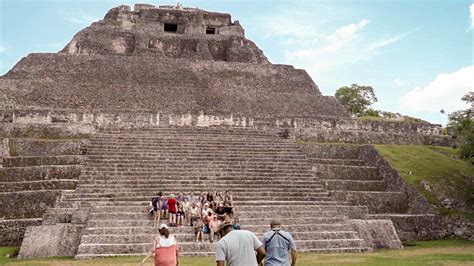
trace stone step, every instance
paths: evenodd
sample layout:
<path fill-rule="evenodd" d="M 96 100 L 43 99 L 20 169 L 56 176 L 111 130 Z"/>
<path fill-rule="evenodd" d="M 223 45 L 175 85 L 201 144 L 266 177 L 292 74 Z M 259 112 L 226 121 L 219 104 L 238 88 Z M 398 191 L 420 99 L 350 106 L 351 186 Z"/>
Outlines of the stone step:
<path fill-rule="evenodd" d="M 38 190 L 70 190 L 75 188 L 78 180 L 68 179 L 54 179 L 52 180 L 44 180 L 32 181 L 10 182 L 0 182 L 0 192 L 11 192 L 27 190 L 29 191 Z"/>
<path fill-rule="evenodd" d="M 285 143 L 278 140 L 266 140 L 262 141 L 260 140 L 256 141 L 248 140 L 237 141 L 227 140 L 216 141 L 208 140 L 198 140 L 187 142 L 184 140 L 171 140 L 143 142 L 133 140 L 127 141 L 113 141 L 97 143 L 93 141 L 87 146 L 88 148 L 106 150 L 110 149 L 111 150 L 119 149 L 126 150 L 158 150 L 162 149 L 171 150 L 175 149 L 179 150 L 184 148 L 188 149 L 203 149 L 218 150 L 224 148 L 234 148 L 238 147 L 238 149 L 244 150 L 249 147 L 258 148 L 298 149 L 298 146 L 292 143 Z"/>
<path fill-rule="evenodd" d="M 25 167 L 30 166 L 51 165 L 74 165 L 83 164 L 85 157 L 81 155 L 62 155 L 60 156 L 33 156 L 11 157 L 3 157 L 3 167 Z"/>
<path fill-rule="evenodd" d="M 227 190 L 235 190 L 241 188 L 254 188 L 268 182 L 268 188 L 275 189 L 279 188 L 286 189 L 299 188 L 303 189 L 305 188 L 318 190 L 323 189 L 322 184 L 317 180 L 296 179 L 290 182 L 280 179 L 275 180 L 270 178 L 261 177 L 261 180 L 251 179 L 239 180 L 238 176 L 233 178 L 205 179 L 206 180 L 197 179 L 193 182 L 189 182 L 189 179 L 164 180 L 160 178 L 152 179 L 146 179 L 130 180 L 114 178 L 104 179 L 82 179 L 79 188 L 85 188 L 94 187 L 108 189 L 130 189 L 137 188 L 135 189 L 148 188 L 156 191 L 165 190 L 174 191 L 185 190 L 189 191 L 202 192 L 202 190 L 218 190 L 222 189 Z M 291 180 L 291 176 L 286 180 Z M 241 186 L 239 186 L 238 182 L 241 182 Z"/>
<path fill-rule="evenodd" d="M 289 202 L 281 204 L 272 204 L 272 201 L 261 202 L 261 205 L 253 204 L 240 204 L 233 203 L 238 208 L 244 210 L 260 211 L 265 212 L 270 210 L 275 211 L 285 211 L 287 212 L 293 210 L 297 211 L 306 210 L 310 211 L 331 210 L 335 210 L 353 208 L 363 210 L 368 208 L 364 206 L 348 206 L 346 203 L 333 201 L 334 202 L 313 202 L 307 201 L 293 202 Z M 102 207 L 119 207 L 123 206 L 128 207 L 134 207 L 149 208 L 149 200 L 145 201 L 117 201 L 109 200 L 87 201 L 69 201 L 61 201 L 55 206 L 58 208 L 69 208 L 90 207 L 92 206 L 97 208 Z"/>
<path fill-rule="evenodd" d="M 237 134 L 200 132 L 174 132 L 172 133 L 160 132 L 157 134 L 105 134 L 99 133 L 95 134 L 93 139 L 97 141 L 104 140 L 128 140 L 132 139 L 145 140 L 178 139 L 213 139 L 211 140 L 220 139 L 230 139 L 234 140 L 247 139 L 254 139 L 271 140 L 278 139 L 275 137 L 270 135 L 260 134 L 247 133 L 243 132 L 241 134 Z M 286 139 L 281 139 L 284 141 Z"/>
<path fill-rule="evenodd" d="M 120 211 L 124 208 L 97 208 L 96 206 L 90 214 L 90 219 L 93 220 L 150 220 L 152 216 L 148 213 L 149 208 L 137 207 L 133 209 L 128 208 L 128 211 Z M 274 219 L 277 218 L 283 222 L 284 222 L 288 219 L 299 219 L 305 217 L 309 219 L 316 218 L 341 218 L 343 216 L 335 211 L 315 211 L 310 213 L 299 210 L 295 210 L 290 212 L 293 217 L 289 218 L 288 214 L 275 211 L 268 211 L 274 216 L 266 216 L 270 219 Z M 250 208 L 248 209 L 242 209 L 242 212 L 237 212 L 241 222 L 247 224 L 252 224 L 244 221 L 255 219 L 267 219 L 257 215 L 259 214 Z M 291 220 L 287 221 L 291 223 Z M 268 223 L 270 223 L 269 219 Z"/>
<path fill-rule="evenodd" d="M 233 198 L 235 199 L 256 198 L 269 196 L 276 197 L 299 197 L 303 196 L 322 197 L 328 197 L 330 193 L 326 192 L 316 192 L 308 191 L 304 192 L 298 191 L 280 191 L 256 190 L 251 192 L 247 191 L 243 191 L 239 192 L 232 191 Z M 63 196 L 84 197 L 110 197 L 111 195 L 114 197 L 145 197 L 145 199 L 150 199 L 156 195 L 156 191 L 150 192 L 124 191 L 102 192 L 104 191 L 96 192 L 91 192 L 77 191 L 77 190 L 71 193 L 63 193 Z M 169 196 L 172 192 L 177 195 L 178 191 L 167 191 L 165 190 L 163 195 Z M 184 194 L 187 198 L 189 194 L 185 193 Z"/>
<path fill-rule="evenodd" d="M 372 252 L 373 249 L 369 247 L 353 247 L 351 248 L 306 248 L 302 249 L 298 248 L 298 251 L 306 252 L 319 253 L 353 253 Z M 142 257 L 146 255 L 145 253 L 137 253 L 119 254 L 115 254 L 109 253 L 111 254 L 78 254 L 74 257 L 77 259 L 84 259 L 105 258 L 109 257 L 132 256 L 137 256 Z M 195 257 L 200 256 L 215 256 L 214 252 L 180 252 L 180 256 L 186 257 L 189 256 Z"/>
<path fill-rule="evenodd" d="M 239 208 L 238 213 L 238 217 L 261 217 L 262 212 L 263 210 L 267 216 L 276 218 L 281 217 L 287 217 L 290 210 L 293 215 L 301 215 L 305 213 L 311 212 L 311 215 L 316 216 L 329 216 L 340 214 L 338 211 L 349 206 L 342 206 L 338 205 L 334 206 L 326 205 L 319 206 L 305 205 L 297 205 L 295 206 L 287 206 L 287 208 L 283 209 L 277 207 L 273 209 L 264 207 L 254 206 L 251 208 Z M 137 212 L 144 213 L 148 214 L 149 206 L 147 205 L 117 205 L 112 208 L 114 212 L 130 212 L 134 213 Z M 93 208 L 93 213 L 110 213 L 112 204 L 111 206 L 97 206 Z M 293 207 L 291 211 L 290 209 Z"/>
<path fill-rule="evenodd" d="M 382 179 L 378 172 L 378 168 L 374 167 L 362 166 L 352 166 L 330 165 L 314 165 L 313 170 L 317 176 L 323 179 L 334 179 L 357 180 L 380 180 Z"/>
<path fill-rule="evenodd" d="M 144 214 L 141 219 L 125 219 L 126 217 L 122 218 L 118 215 L 113 214 L 109 216 L 103 216 L 109 219 L 90 219 L 87 223 L 87 227 L 141 227 L 152 226 L 154 222 L 150 219 L 147 219 L 147 216 Z M 285 218 L 281 218 L 282 223 L 289 222 L 293 222 L 296 224 L 308 223 L 315 224 L 327 224 L 340 223 L 344 221 L 345 217 L 338 216 L 340 217 L 311 217 Z M 269 217 L 270 218 L 239 218 L 241 225 L 250 226 L 259 226 L 268 227 L 268 226 L 273 218 Z"/>
<path fill-rule="evenodd" d="M 187 197 L 193 194 L 196 198 L 205 187 L 204 186 L 188 185 L 181 190 L 176 191 L 177 187 L 171 186 L 167 188 L 163 186 L 149 187 L 116 187 L 118 186 L 113 187 L 92 185 L 83 185 L 80 187 L 76 188 L 75 192 L 69 193 L 67 194 L 80 193 L 103 193 L 108 194 L 113 193 L 128 192 L 147 193 L 147 195 L 154 195 L 160 190 L 164 195 L 168 195 L 172 193 L 176 194 L 181 191 Z M 231 189 L 225 185 L 220 185 L 222 190 L 218 189 L 217 190 L 215 185 L 210 191 L 216 191 L 229 190 L 233 195 L 246 194 L 251 194 L 262 190 L 259 188 L 252 188 L 252 186 L 246 187 L 239 186 Z M 296 188 L 294 187 L 282 187 L 278 186 L 270 187 L 266 186 L 266 191 L 263 193 L 274 194 L 286 193 Z M 302 187 L 297 190 L 298 193 L 324 193 L 326 196 L 328 192 L 317 186 L 312 187 Z M 202 190 L 196 190 L 192 188 L 199 188 Z"/>
<path fill-rule="evenodd" d="M 251 135 L 256 135 L 271 136 L 267 132 L 253 128 L 241 127 L 236 126 L 222 127 L 191 127 L 185 126 L 181 127 L 177 126 L 143 126 L 145 127 L 123 128 L 108 128 L 102 129 L 96 134 L 99 136 L 127 136 L 129 135 L 134 136 L 147 135 L 154 136 L 158 134 L 164 134 L 168 133 L 177 134 L 195 133 L 204 134 L 209 133 L 216 134 L 220 134 L 233 135 L 231 134 L 244 135 L 246 134 Z"/>
<path fill-rule="evenodd" d="M 150 195 L 154 195 L 160 191 L 167 195 L 174 193 L 182 192 L 188 195 L 192 193 L 201 193 L 209 191 L 222 191 L 229 190 L 232 192 L 249 192 L 249 193 L 263 190 L 257 186 L 263 183 L 256 182 L 243 184 L 239 186 L 236 182 L 229 182 L 228 184 L 220 182 L 217 184 L 211 182 L 207 183 L 200 183 L 191 185 L 188 183 L 183 183 L 177 182 L 173 184 L 166 184 L 160 185 L 156 181 L 155 184 L 145 185 L 137 185 L 129 184 L 124 186 L 111 183 L 105 183 L 83 182 L 81 186 L 77 188 L 77 192 L 87 192 L 85 193 L 96 192 L 111 193 L 123 191 L 139 191 L 150 192 Z M 297 185 L 285 184 L 272 184 L 265 187 L 269 191 L 281 192 L 286 191 L 296 191 L 308 193 L 328 192 L 320 184 L 307 184 L 302 183 Z"/>
<path fill-rule="evenodd" d="M 342 144 L 320 143 L 316 143 L 303 143 L 300 145 L 304 153 L 308 155 L 308 157 L 316 158 L 333 159 L 359 159 L 362 145 Z"/>
<path fill-rule="evenodd" d="M 349 204 L 354 205 L 360 205 L 367 206 L 370 214 L 383 213 L 407 213 L 409 208 L 408 203 L 407 195 L 401 192 L 385 191 L 331 191 L 331 195 L 336 199 L 349 202 Z"/>
<path fill-rule="evenodd" d="M 205 167 L 192 169 L 175 169 L 156 169 L 150 168 L 146 169 L 138 168 L 114 168 L 112 167 L 99 169 L 85 168 L 80 179 L 88 178 L 97 179 L 104 177 L 108 179 L 116 177 L 122 179 L 124 177 L 133 180 L 148 179 L 146 178 L 152 177 L 152 179 L 172 179 L 170 177 L 187 180 L 194 179 L 200 179 L 204 180 L 208 179 L 227 178 L 225 177 L 232 178 L 239 177 L 251 179 L 257 177 L 283 177 L 298 178 L 306 180 L 319 180 L 318 176 L 312 172 L 302 169 L 291 169 L 285 168 L 275 169 L 260 167 L 257 168 L 253 167 L 232 168 L 214 167 L 210 164 L 206 171 Z"/>
<path fill-rule="evenodd" d="M 107 153 L 98 151 L 93 151 L 88 148 L 87 153 L 88 157 L 93 158 L 116 158 L 143 157 L 144 159 L 153 158 L 157 156 L 162 156 L 179 155 L 183 154 L 188 155 L 205 154 L 203 155 L 211 154 L 215 154 L 217 151 L 212 150 L 212 151 L 205 149 L 194 149 L 172 150 L 168 151 L 162 149 L 154 151 L 123 151 L 125 152 L 116 151 L 111 153 Z M 217 152 L 225 155 L 231 155 L 235 154 L 242 155 L 263 156 L 270 155 L 285 155 L 301 157 L 307 158 L 300 151 L 293 149 L 270 149 L 260 148 L 256 149 L 248 148 L 243 149 L 237 148 L 227 148 Z"/>
<path fill-rule="evenodd" d="M 286 176 L 273 178 L 268 176 L 258 176 L 244 177 L 236 175 L 235 176 L 213 177 L 207 177 L 207 178 L 198 176 L 182 177 L 167 176 L 147 178 L 138 178 L 134 180 L 130 180 L 130 178 L 120 176 L 114 177 L 104 176 L 93 178 L 95 177 L 82 177 L 80 180 L 81 184 L 86 185 L 90 184 L 97 185 L 104 184 L 108 186 L 119 185 L 131 185 L 148 184 L 153 187 L 159 187 L 168 188 L 172 190 L 184 185 L 187 186 L 200 185 L 223 186 L 238 187 L 238 182 L 244 186 L 249 185 L 258 185 L 264 183 L 270 183 L 269 187 L 297 187 L 302 185 L 306 185 L 310 188 L 321 187 L 322 183 L 318 179 L 305 177 L 291 176 Z"/>
<path fill-rule="evenodd" d="M 152 155 L 157 154 L 174 154 L 182 152 L 187 154 L 200 152 L 207 153 L 213 152 L 224 153 L 234 152 L 239 153 L 257 154 L 274 153 L 283 153 L 294 154 L 298 153 L 301 154 L 298 149 L 293 146 L 288 145 L 284 146 L 268 145 L 262 145 L 242 146 L 239 144 L 231 144 L 227 145 L 214 145 L 204 146 L 202 145 L 198 146 L 194 145 L 180 146 L 173 145 L 165 146 L 164 145 L 160 146 L 128 146 L 113 145 L 93 146 L 89 145 L 87 148 L 87 154 L 94 155 L 118 155 L 141 154 L 148 154 Z"/>
<path fill-rule="evenodd" d="M 356 166 L 365 166 L 366 164 L 366 162 L 362 160 L 356 159 L 336 159 L 318 158 L 308 158 L 308 161 L 313 164 L 320 164 L 337 165 Z"/>
<path fill-rule="evenodd" d="M 56 165 L 54 166 L 34 166 L 18 167 L 0 168 L 0 182 L 24 182 L 41 180 L 62 179 L 78 179 L 81 173 L 81 165 Z"/>
<path fill-rule="evenodd" d="M 244 166 L 236 167 L 238 166 L 223 168 L 223 167 L 208 165 L 207 171 L 205 165 L 200 169 L 193 169 L 197 172 L 202 172 L 204 171 L 208 173 L 217 171 L 222 172 L 228 172 L 232 173 L 236 172 L 243 173 L 264 173 L 268 174 L 277 173 L 305 173 L 309 175 L 311 174 L 308 168 L 283 166 L 282 167 L 272 166 L 274 167 L 264 166 L 256 167 L 252 166 L 250 167 Z M 168 175 L 175 173 L 182 173 L 186 168 L 180 169 L 173 168 L 167 169 L 162 169 L 146 168 L 132 167 L 134 168 L 120 167 L 102 166 L 100 167 L 86 167 L 83 172 L 85 175 L 90 174 L 98 174 L 119 173 L 133 174 L 133 175 L 142 173 L 145 174 L 150 174 L 157 173 L 161 174 Z M 367 178 L 370 178 L 370 176 L 363 176 Z"/>
<path fill-rule="evenodd" d="M 335 190 L 358 191 L 385 191 L 387 188 L 385 181 L 377 181 L 355 180 L 346 180 L 326 179 L 319 179 L 329 190 Z"/>
<path fill-rule="evenodd" d="M 281 200 L 286 201 L 304 201 L 323 202 L 328 201 L 332 202 L 332 197 L 328 196 L 307 195 L 293 196 L 283 196 L 275 195 L 259 196 L 255 195 L 243 196 L 239 196 L 235 195 L 234 198 L 235 205 L 238 202 L 252 200 L 256 202 L 271 201 Z M 84 194 L 71 194 L 63 195 L 62 200 L 65 201 L 95 201 L 103 199 L 109 199 L 113 201 L 143 201 L 150 200 L 154 195 L 144 196 L 133 196 L 133 193 L 122 195 L 115 196 L 114 194 L 106 194 L 100 195 L 90 194 L 92 195 Z"/>
<path fill-rule="evenodd" d="M 184 163 L 198 166 L 204 164 L 241 165 L 239 164 L 250 165 L 256 165 L 260 164 L 267 165 L 293 165 L 298 166 L 303 165 L 309 168 L 311 165 L 301 158 L 282 157 L 280 158 L 263 157 L 259 158 L 250 156 L 241 156 L 240 158 L 234 157 L 219 157 L 219 155 L 207 156 L 201 156 L 197 155 L 192 157 L 188 156 L 178 157 L 164 157 L 151 160 L 137 160 L 133 158 L 131 159 L 103 159 L 99 160 L 91 159 L 86 160 L 87 165 L 93 165 L 102 164 L 107 165 L 111 164 L 116 165 L 125 165 L 129 164 L 134 165 L 138 164 L 141 165 L 156 165 L 157 167 L 168 166 L 178 166 Z"/>
<path fill-rule="evenodd" d="M 162 170 L 185 169 L 187 170 L 200 169 L 211 167 L 234 168 L 245 168 L 268 169 L 304 169 L 308 171 L 312 169 L 310 165 L 303 161 L 291 160 L 261 160 L 255 159 L 253 162 L 250 158 L 247 160 L 227 160 L 215 159 L 209 160 L 202 158 L 198 161 L 188 160 L 186 158 L 182 160 L 171 159 L 167 160 L 151 162 L 127 161 L 86 161 L 87 169 L 120 169 L 124 168 L 131 169 L 151 169 Z"/>
<path fill-rule="evenodd" d="M 149 230 L 150 233 L 143 232 L 140 234 L 115 234 L 111 235 L 107 234 L 102 234 L 98 235 L 88 234 L 82 235 L 81 240 L 81 244 L 92 244 L 96 243 L 111 244 L 119 244 L 142 243 L 151 242 L 155 236 L 159 234 L 158 230 L 155 227 L 155 230 Z M 354 231 L 319 231 L 313 232 L 310 231 L 306 232 L 292 232 L 293 240 L 307 240 L 352 239 L 358 239 L 358 234 Z M 195 236 L 192 232 L 187 234 L 174 234 L 178 243 L 193 242 L 195 241 Z M 260 239 L 262 238 L 263 234 L 255 234 Z M 204 241 L 208 241 L 208 236 L 204 236 Z"/>
<path fill-rule="evenodd" d="M 84 235 L 104 235 L 116 234 L 125 235 L 148 234 L 157 234 L 158 228 L 149 226 L 123 227 L 111 226 L 113 227 L 86 227 L 84 230 Z M 312 232 L 317 233 L 322 231 L 333 232 L 346 231 L 351 228 L 345 223 L 337 223 L 325 224 L 319 223 L 321 224 L 283 225 L 281 229 L 289 231 L 293 234 L 299 232 Z M 258 234 L 262 234 L 269 230 L 269 225 L 240 225 L 246 230 L 250 230 Z M 194 227 L 184 226 L 182 227 L 170 227 L 170 232 L 174 234 L 194 234 Z"/>
<path fill-rule="evenodd" d="M 145 254 L 152 247 L 151 240 L 150 242 L 127 244 L 81 244 L 78 250 L 78 254 L 135 254 L 140 253 Z M 363 248 L 365 242 L 361 239 L 327 239 L 323 240 L 296 240 L 295 242 L 296 246 L 301 247 L 302 250 L 307 249 L 322 249 L 345 248 Z M 215 243 L 192 243 L 187 242 L 183 243 L 179 243 L 179 252 L 202 252 L 204 251 L 209 252 L 215 251 Z"/>

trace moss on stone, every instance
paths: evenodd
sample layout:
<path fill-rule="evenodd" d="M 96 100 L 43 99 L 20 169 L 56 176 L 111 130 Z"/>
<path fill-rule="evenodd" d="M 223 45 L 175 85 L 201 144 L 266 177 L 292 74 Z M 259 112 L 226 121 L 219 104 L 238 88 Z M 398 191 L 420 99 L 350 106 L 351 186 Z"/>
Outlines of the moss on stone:
<path fill-rule="evenodd" d="M 472 210 L 468 209 L 474 205 L 474 195 L 472 191 L 474 180 L 474 168 L 469 162 L 456 158 L 456 151 L 451 148 L 413 145 L 374 145 L 377 149 L 385 158 L 403 177 L 407 182 L 415 186 L 437 209 L 441 214 L 452 215 L 460 215 L 468 218 L 472 218 Z"/>

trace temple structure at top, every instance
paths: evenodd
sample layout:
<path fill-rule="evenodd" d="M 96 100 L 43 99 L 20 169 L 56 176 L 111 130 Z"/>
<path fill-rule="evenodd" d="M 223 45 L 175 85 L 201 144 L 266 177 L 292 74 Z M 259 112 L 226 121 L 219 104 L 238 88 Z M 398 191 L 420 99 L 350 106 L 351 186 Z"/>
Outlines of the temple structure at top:
<path fill-rule="evenodd" d="M 106 14 L 104 19 L 79 32 L 62 52 L 72 54 L 130 55 L 144 55 L 163 56 L 177 58 L 189 58 L 201 60 L 208 60 L 268 64 L 269 62 L 260 49 L 251 41 L 245 38 L 244 30 L 238 21 L 232 22 L 230 14 L 205 11 L 197 8 L 184 8 L 180 5 L 174 6 L 163 6 L 157 7 L 146 4 L 136 4 L 133 11 L 129 6 L 120 6 L 112 9 Z"/>

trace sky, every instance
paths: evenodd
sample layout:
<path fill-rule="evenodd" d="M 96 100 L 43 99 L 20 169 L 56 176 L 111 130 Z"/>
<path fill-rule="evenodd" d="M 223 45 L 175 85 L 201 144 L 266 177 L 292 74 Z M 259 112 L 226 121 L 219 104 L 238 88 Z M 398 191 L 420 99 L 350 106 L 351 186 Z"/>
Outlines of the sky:
<path fill-rule="evenodd" d="M 472 1 L 456 0 L 389 0 L 259 1 L 239 0 L 183 1 L 182 5 L 232 14 L 233 20 L 238 20 L 245 29 L 247 38 L 254 41 L 273 64 L 289 64 L 307 71 L 324 95 L 333 95 L 338 88 L 352 84 L 366 85 L 374 87 L 378 101 L 373 107 L 380 110 L 396 112 L 424 119 L 433 123 L 446 124 L 448 114 L 440 114 L 441 108 L 448 113 L 470 107 L 460 100 L 463 95 L 474 90 L 474 66 L 473 62 L 474 46 L 474 5 Z M 123 4 L 147 3 L 156 5 L 177 4 L 173 1 L 146 1 L 141 2 L 106 0 L 0 0 L 0 75 L 5 74 L 23 57 L 32 52 L 56 52 L 62 49 L 76 33 L 93 22 L 101 19 L 110 8 Z"/>

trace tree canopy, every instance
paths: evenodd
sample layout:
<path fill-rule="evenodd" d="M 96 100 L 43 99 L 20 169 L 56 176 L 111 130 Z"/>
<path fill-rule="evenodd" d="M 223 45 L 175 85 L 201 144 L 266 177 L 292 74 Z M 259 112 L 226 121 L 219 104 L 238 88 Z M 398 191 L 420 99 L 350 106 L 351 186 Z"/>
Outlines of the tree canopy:
<path fill-rule="evenodd" d="M 378 101 L 375 95 L 374 90 L 371 86 L 360 86 L 356 84 L 352 84 L 352 85 L 339 88 L 336 92 L 335 96 L 339 101 L 343 105 L 347 108 L 349 112 L 356 116 L 360 116 L 366 113 L 367 109 L 374 103 Z"/>
<path fill-rule="evenodd" d="M 464 110 L 460 110 L 449 114 L 449 118 L 448 129 L 453 132 L 453 136 L 460 140 L 460 153 L 461 157 L 470 160 L 474 165 L 474 99 L 474 92 L 470 92 L 463 96 L 461 100 L 465 101 L 466 103 L 470 104 L 470 108 Z"/>

